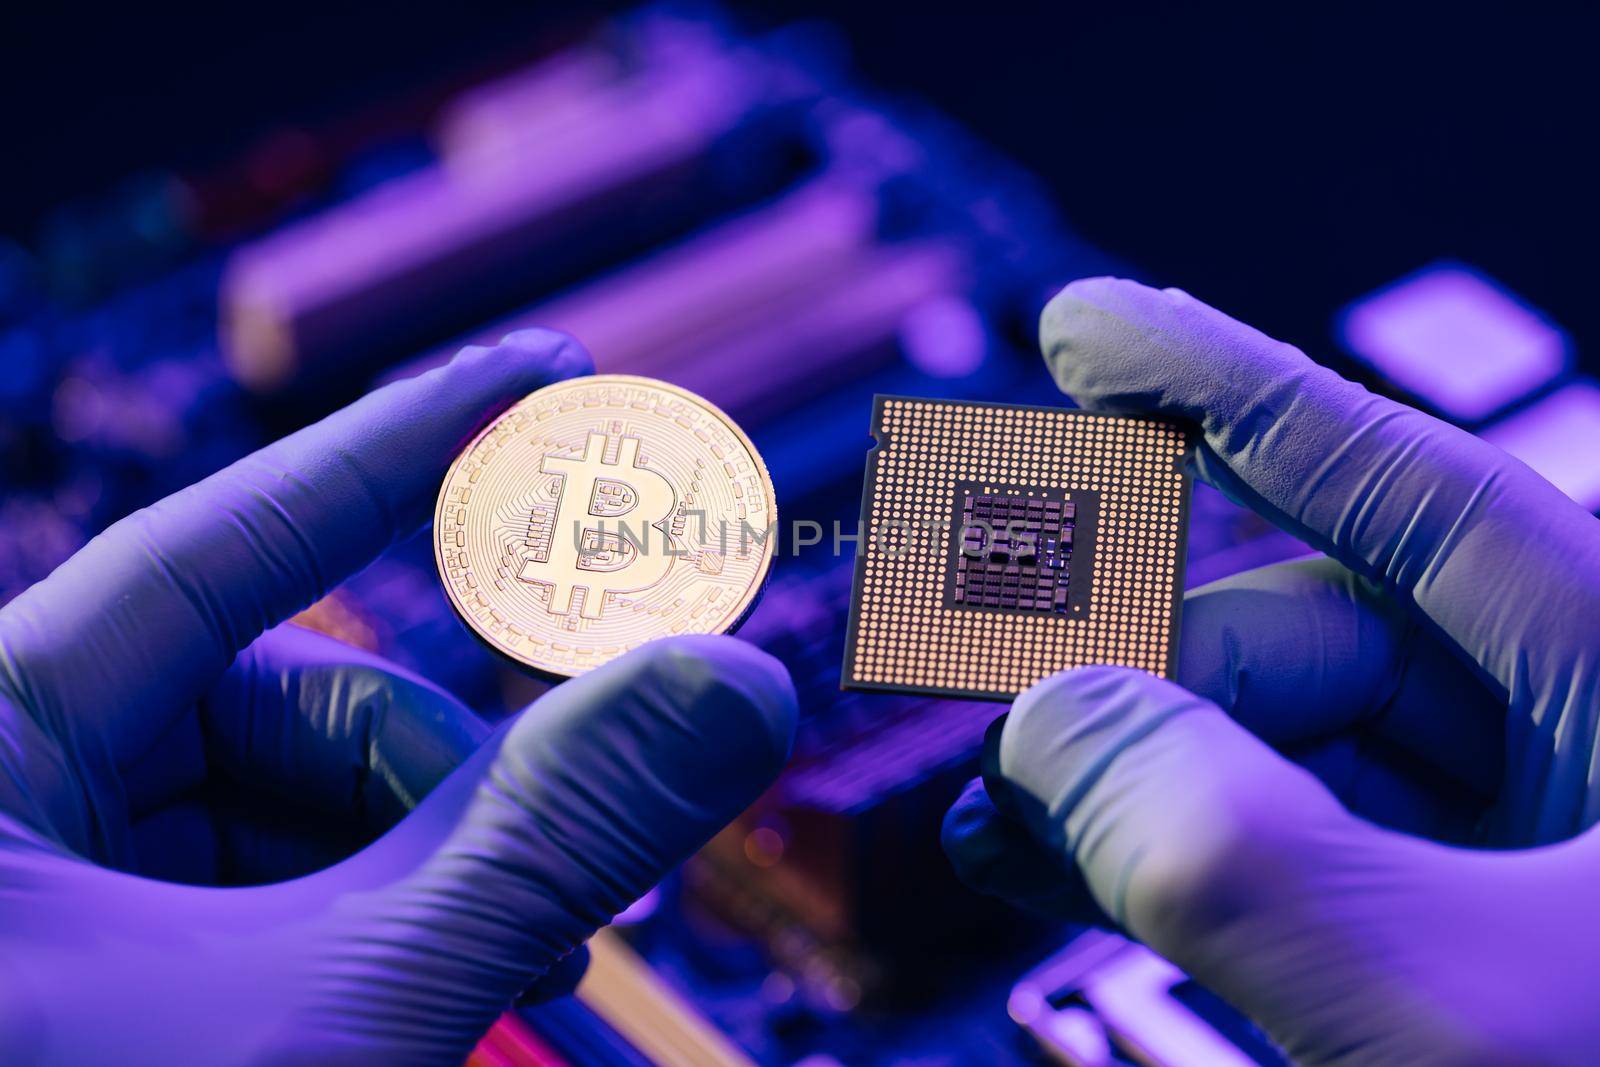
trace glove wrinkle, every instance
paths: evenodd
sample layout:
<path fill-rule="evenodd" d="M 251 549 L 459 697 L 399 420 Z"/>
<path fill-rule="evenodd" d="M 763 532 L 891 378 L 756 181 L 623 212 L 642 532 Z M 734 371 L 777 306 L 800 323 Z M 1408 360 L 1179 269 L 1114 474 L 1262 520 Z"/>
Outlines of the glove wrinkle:
<path fill-rule="evenodd" d="M 1042 682 L 1017 700 L 1000 740 L 1000 765 L 950 811 L 943 840 L 959 873 L 985 891 L 1073 915 L 1073 886 L 1080 883 L 1130 931 L 1257 1021 L 1303 1064 L 1589 1064 L 1600 1038 L 1592 1003 L 1600 957 L 1591 899 L 1600 867 L 1600 668 L 1591 649 L 1600 608 L 1600 525 L 1550 485 L 1488 444 L 1362 388 L 1184 294 L 1113 279 L 1083 279 L 1064 288 L 1041 315 L 1041 347 L 1057 381 L 1083 408 L 1186 418 L 1204 431 L 1195 469 L 1227 495 L 1334 558 L 1265 567 L 1188 593 L 1178 677 L 1196 696 L 1135 671 L 1081 668 Z M 1010 795 L 1020 819 L 993 802 Z"/>
<path fill-rule="evenodd" d="M 778 662 L 729 638 L 667 638 L 556 688 L 495 735 L 449 695 L 383 659 L 286 624 L 261 633 L 428 520 L 442 467 L 488 418 L 539 385 L 586 369 L 582 350 L 555 333 L 523 330 L 495 348 L 473 348 L 443 369 L 387 388 L 111 528 L 0 613 L 0 941 L 30 959 L 23 989 L 0 961 L 0 1043 L 12 1060 L 70 1063 L 157 1062 L 230 1064 L 458 1064 L 515 996 L 557 996 L 578 980 L 584 940 L 701 845 L 769 785 L 793 744 L 794 688 Z M 124 874 L 101 865 L 158 872 L 190 884 Z"/>

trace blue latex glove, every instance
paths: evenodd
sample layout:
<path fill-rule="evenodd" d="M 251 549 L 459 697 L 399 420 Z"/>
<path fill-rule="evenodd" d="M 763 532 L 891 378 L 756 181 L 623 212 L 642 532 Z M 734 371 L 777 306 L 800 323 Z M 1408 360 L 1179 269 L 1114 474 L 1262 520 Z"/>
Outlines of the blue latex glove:
<path fill-rule="evenodd" d="M 479 425 L 514 400 L 550 381 L 588 369 L 587 356 L 561 335 L 530 330 L 381 391 L 114 526 L 0 613 L 0 1062 L 7 1064 L 459 1064 L 500 1012 L 537 983 L 571 984 L 573 952 L 594 932 L 754 799 L 786 759 L 795 715 L 793 688 L 777 661 L 728 637 L 663 640 L 558 687 L 491 736 L 450 696 L 374 657 L 279 623 L 427 521 L 446 465 Z M 394 824 L 375 843 L 314 874 L 247 888 L 180 885 L 145 873 L 232 884 L 279 879 L 317 867 Z"/>
<path fill-rule="evenodd" d="M 1298 1061 L 1317 1064 L 1594 1063 L 1600 1044 L 1600 944 L 1597 731 L 1596 625 L 1600 623 L 1600 524 L 1519 462 L 1463 432 L 1371 393 L 1183 293 L 1103 278 L 1070 284 L 1046 309 L 1041 330 L 1046 357 L 1062 389 L 1091 411 L 1166 413 L 1200 427 L 1199 475 L 1328 555 L 1246 573 L 1192 592 L 1185 603 L 1178 686 L 1119 668 L 1078 669 L 1044 681 L 1020 697 L 988 750 L 990 790 L 975 783 L 946 818 L 946 848 L 971 884 L 1028 905 L 1080 917 L 1099 911 L 1256 1018 Z"/>

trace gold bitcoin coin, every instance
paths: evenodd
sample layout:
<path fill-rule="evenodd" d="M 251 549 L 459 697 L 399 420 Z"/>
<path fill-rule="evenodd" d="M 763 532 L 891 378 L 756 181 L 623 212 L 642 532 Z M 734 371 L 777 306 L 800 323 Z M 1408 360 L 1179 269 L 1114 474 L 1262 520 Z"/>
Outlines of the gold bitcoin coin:
<path fill-rule="evenodd" d="M 731 631 L 752 606 L 768 574 L 776 542 L 776 510 L 770 474 L 749 439 L 727 415 L 698 396 L 664 382 L 627 375 L 597 375 L 557 383 L 531 394 L 500 416 L 468 445 L 451 466 L 439 494 L 433 533 L 438 570 L 453 607 L 472 630 L 497 651 L 541 673 L 572 677 L 659 636 Z"/>

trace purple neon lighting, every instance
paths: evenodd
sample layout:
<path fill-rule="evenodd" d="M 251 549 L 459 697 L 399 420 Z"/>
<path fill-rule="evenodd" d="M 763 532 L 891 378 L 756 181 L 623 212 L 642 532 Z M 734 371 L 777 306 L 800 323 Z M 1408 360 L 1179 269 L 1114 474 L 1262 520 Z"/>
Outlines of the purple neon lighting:
<path fill-rule="evenodd" d="M 899 338 L 907 358 L 915 367 L 935 377 L 956 378 L 974 373 L 983 364 L 988 348 L 988 337 L 981 315 L 968 299 L 952 295 L 926 301 L 910 310 L 899 325 Z"/>
<path fill-rule="evenodd" d="M 1600 510 L 1600 461 L 1594 448 L 1600 440 L 1600 383 L 1585 378 L 1566 386 L 1524 410 L 1486 429 L 1480 436 L 1519 459 L 1587 509 Z"/>
<path fill-rule="evenodd" d="M 1340 330 L 1345 347 L 1387 378 L 1450 417 L 1467 423 L 1484 419 L 1556 378 L 1569 364 L 1569 346 L 1563 332 L 1492 279 L 1466 266 L 1446 263 L 1428 267 L 1352 304 L 1341 317 Z"/>

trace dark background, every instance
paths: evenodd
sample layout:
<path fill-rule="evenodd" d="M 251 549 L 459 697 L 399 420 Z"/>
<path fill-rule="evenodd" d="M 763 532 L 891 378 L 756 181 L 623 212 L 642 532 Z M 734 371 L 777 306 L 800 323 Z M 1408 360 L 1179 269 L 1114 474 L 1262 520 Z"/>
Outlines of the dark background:
<path fill-rule="evenodd" d="M 1587 352 L 1600 326 L 1595 301 L 1597 82 L 1595 19 L 1548 7 L 1283 5 L 1213 8 L 1184 5 L 996 2 L 938 6 L 799 1 L 732 5 L 756 26 L 810 17 L 835 22 L 869 82 L 930 99 L 1040 175 L 1079 230 L 1160 281 L 1181 285 L 1270 331 L 1313 346 L 1324 343 L 1330 314 L 1346 300 L 1441 255 L 1484 268 L 1553 315 Z M 5 166 L 0 231 L 32 242 L 53 205 L 100 192 L 145 167 L 199 170 L 220 163 L 274 127 L 323 122 L 382 102 L 391 115 L 428 107 L 435 95 L 579 34 L 596 15 L 630 5 L 497 3 L 422 7 L 364 2 L 331 11 L 309 5 L 215 5 L 202 9 L 12 7 L 0 19 L 0 99 L 4 99 Z"/>

